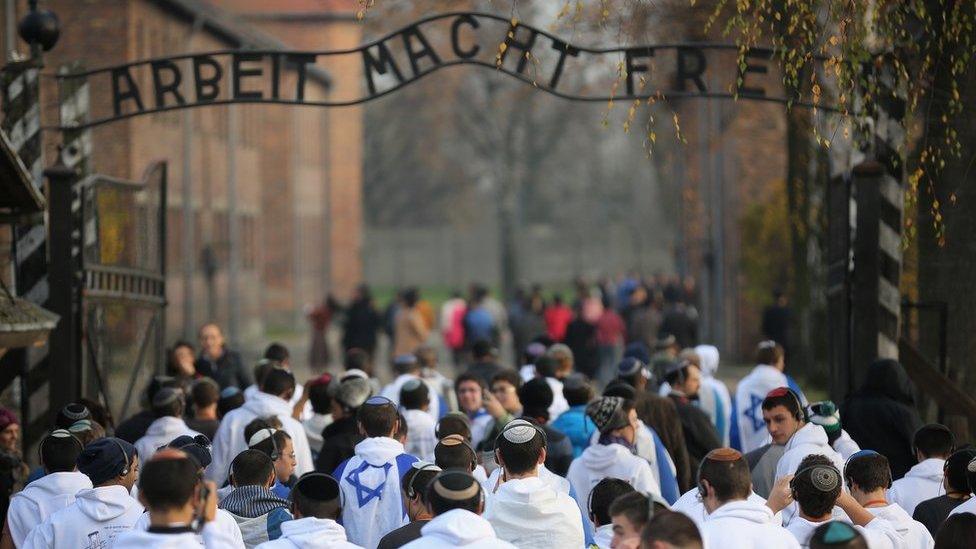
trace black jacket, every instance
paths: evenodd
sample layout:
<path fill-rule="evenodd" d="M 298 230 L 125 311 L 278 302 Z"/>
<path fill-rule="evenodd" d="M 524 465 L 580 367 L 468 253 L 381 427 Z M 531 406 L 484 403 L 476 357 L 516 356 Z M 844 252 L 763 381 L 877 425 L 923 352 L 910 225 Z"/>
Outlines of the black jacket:
<path fill-rule="evenodd" d="M 721 442 L 712 423 L 704 412 L 693 404 L 684 396 L 673 393 L 668 397 L 675 403 L 685 439 L 685 444 L 688 450 L 691 471 L 697 471 L 700 462 L 710 451 L 722 446 Z"/>
<path fill-rule="evenodd" d="M 145 435 L 150 425 L 156 418 L 155 414 L 149 410 L 143 410 L 126 419 L 117 426 L 114 432 L 114 436 L 132 444 Z"/>
<path fill-rule="evenodd" d="M 322 433 L 323 441 L 321 450 L 315 463 L 315 467 L 317 471 L 331 475 L 342 462 L 355 454 L 355 446 L 366 438 L 359 432 L 356 418 L 351 416 L 342 418 L 325 427 Z"/>
<path fill-rule="evenodd" d="M 361 299 L 354 302 L 346 311 L 346 317 L 342 342 L 343 348 L 347 351 L 352 348 L 360 348 L 372 354 L 376 347 L 378 333 L 382 327 L 383 320 L 371 301 L 366 299 Z"/>
<path fill-rule="evenodd" d="M 843 427 L 862 449 L 875 450 L 888 458 L 894 480 L 901 479 L 916 462 L 912 449 L 912 443 L 915 431 L 923 425 L 915 405 L 913 385 L 904 368 L 896 360 L 882 359 L 870 365 L 863 386 L 848 398 L 840 409 Z"/>
<path fill-rule="evenodd" d="M 201 355 L 195 362 L 196 371 L 202 375 L 214 379 L 222 389 L 232 386 L 236 386 L 243 391 L 254 382 L 251 370 L 245 367 L 241 358 L 237 352 L 225 349 L 224 353 L 215 362 Z"/>

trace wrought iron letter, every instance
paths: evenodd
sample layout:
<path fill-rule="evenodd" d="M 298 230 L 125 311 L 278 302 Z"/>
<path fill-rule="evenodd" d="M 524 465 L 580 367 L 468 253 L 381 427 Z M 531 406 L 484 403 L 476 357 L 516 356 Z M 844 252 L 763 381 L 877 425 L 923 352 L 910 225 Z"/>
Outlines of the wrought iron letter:
<path fill-rule="evenodd" d="M 696 47 L 679 47 L 677 50 L 677 64 L 676 89 L 680 91 L 686 91 L 686 80 L 693 80 L 699 92 L 705 93 L 707 89 L 702 77 L 706 69 L 706 59 L 702 50 Z"/>
<path fill-rule="evenodd" d="M 407 54 L 415 77 L 420 75 L 419 60 L 425 57 L 429 57 L 435 68 L 442 64 L 441 60 L 430 44 L 417 26 L 411 26 L 404 30 L 401 35 L 403 40 L 405 49 Z M 414 37 L 422 46 L 419 50 L 415 50 L 413 42 Z"/>
<path fill-rule="evenodd" d="M 112 76 L 111 80 L 112 84 L 113 102 L 114 115 L 119 117 L 122 113 L 122 103 L 127 100 L 131 100 L 135 102 L 137 110 L 141 112 L 145 110 L 138 87 L 129 71 L 129 67 L 121 67 L 112 70 Z M 125 90 L 120 89 L 123 79 L 126 86 Z"/>
<path fill-rule="evenodd" d="M 750 64 L 749 59 L 757 59 L 769 60 L 763 56 L 751 48 L 745 53 L 745 63 L 744 70 L 740 65 L 739 76 L 741 82 L 737 91 L 745 95 L 760 96 L 765 96 L 765 89 L 756 87 L 747 87 L 746 82 L 746 77 L 749 72 L 753 73 L 764 74 L 768 73 L 768 68 L 766 65 Z"/>
<path fill-rule="evenodd" d="M 392 55 L 384 42 L 380 42 L 377 46 L 379 59 L 373 57 L 368 48 L 362 50 L 364 66 L 364 70 L 366 77 L 369 93 L 372 97 L 377 93 L 375 85 L 373 71 L 381 75 L 386 74 L 388 69 L 392 71 L 401 85 L 404 81 L 403 76 Z"/>
<path fill-rule="evenodd" d="M 469 59 L 479 55 L 480 47 L 477 43 L 473 43 L 471 47 L 466 50 L 462 50 L 460 43 L 460 29 L 461 25 L 468 25 L 474 29 L 478 29 L 481 25 L 473 15 L 465 14 L 457 17 L 453 22 L 451 26 L 451 41 L 454 54 L 460 59 Z"/>
<path fill-rule="evenodd" d="M 242 63 L 249 62 L 260 61 L 262 57 L 260 54 L 238 53 L 232 54 L 232 66 L 233 82 L 232 87 L 234 99 L 262 99 L 262 91 L 242 91 L 242 81 L 245 77 L 260 76 L 263 71 L 261 68 L 243 68 Z"/>
<path fill-rule="evenodd" d="M 549 86 L 551 89 L 555 89 L 561 76 L 567 55 L 577 57 L 579 53 L 579 49 L 557 39 L 553 39 L 552 49 L 560 52 L 560 55 L 550 81 Z"/>
<path fill-rule="evenodd" d="M 194 77 L 196 101 L 200 103 L 212 102 L 219 96 L 220 92 L 219 83 L 223 75 L 223 70 L 220 64 L 212 57 L 208 55 L 199 55 L 192 58 Z M 203 66 L 207 66 L 213 69 L 213 74 L 208 78 L 204 77 L 202 69 Z"/>
<path fill-rule="evenodd" d="M 528 39 L 521 43 L 514 38 L 520 25 L 516 24 L 510 24 L 505 40 L 506 49 L 500 55 L 499 64 L 503 64 L 508 53 L 513 49 L 517 49 L 523 52 L 519 57 L 519 62 L 515 71 L 519 74 L 522 74 L 528 61 L 528 56 L 530 53 L 539 32 L 530 27 L 526 27 L 530 33 Z"/>
<path fill-rule="evenodd" d="M 296 101 L 301 103 L 304 99 L 304 93 L 306 78 L 306 65 L 310 64 L 314 64 L 317 56 L 314 54 L 289 54 L 286 59 L 295 65 L 297 73 L 296 94 Z"/>
<path fill-rule="evenodd" d="M 635 64 L 635 60 L 643 58 L 649 58 L 654 56 L 654 49 L 649 47 L 629 48 L 625 52 L 626 87 L 628 96 L 635 96 L 634 77 L 635 73 L 650 73 L 648 64 Z"/>
<path fill-rule="evenodd" d="M 151 66 L 155 96 L 155 103 L 157 108 L 165 107 L 166 94 L 171 94 L 178 105 L 185 105 L 186 101 L 179 90 L 182 80 L 182 75 L 178 66 L 171 60 L 152 61 Z M 168 71 L 170 73 L 169 82 L 163 83 L 163 73 Z"/>

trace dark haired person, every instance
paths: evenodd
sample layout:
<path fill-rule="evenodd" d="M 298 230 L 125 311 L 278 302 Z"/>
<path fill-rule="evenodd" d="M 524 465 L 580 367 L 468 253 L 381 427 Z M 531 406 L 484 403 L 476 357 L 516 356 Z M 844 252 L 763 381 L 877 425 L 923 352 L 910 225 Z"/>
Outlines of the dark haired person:
<path fill-rule="evenodd" d="M 289 402 L 296 389 L 295 378 L 289 370 L 274 368 L 265 376 L 260 390 L 241 407 L 228 413 L 222 420 L 212 445 L 213 461 L 207 471 L 208 478 L 221 484 L 226 480 L 229 466 L 234 457 L 248 447 L 244 434 L 245 427 L 256 418 L 276 417 L 292 439 L 297 463 L 294 473 L 301 475 L 314 469 L 309 444 L 302 424 L 292 417 L 293 407 Z"/>
<path fill-rule="evenodd" d="M 76 463 L 79 471 L 89 477 L 94 488 L 76 492 L 74 503 L 52 514 L 43 522 L 34 527 L 27 536 L 22 547 L 33 549 L 62 549 L 90 547 L 109 547 L 118 534 L 132 529 L 144 510 L 142 505 L 129 495 L 139 475 L 139 458 L 134 446 L 118 438 L 102 438 L 88 444 L 78 456 Z"/>
<path fill-rule="evenodd" d="M 625 481 L 613 478 L 606 478 L 599 481 L 592 490 L 589 502 L 588 516 L 595 528 L 593 544 L 599 549 L 610 549 L 614 533 L 612 520 L 609 511 L 610 507 L 615 500 L 626 494 L 634 492 L 633 487 Z"/>
<path fill-rule="evenodd" d="M 220 388 L 211 378 L 200 378 L 190 386 L 190 401 L 192 405 L 192 417 L 186 419 L 186 424 L 190 429 L 201 433 L 211 441 L 215 435 L 220 423 L 218 415 L 218 405 L 220 398 Z"/>
<path fill-rule="evenodd" d="M 432 460 L 434 448 L 437 442 L 434 431 L 436 423 L 428 412 L 431 403 L 429 386 L 418 378 L 408 380 L 402 386 L 399 397 L 402 412 L 408 431 L 406 442 L 404 446 L 407 453 L 426 461 Z"/>
<path fill-rule="evenodd" d="M 181 385 L 185 388 L 189 386 L 191 382 L 199 376 L 196 370 L 195 361 L 195 351 L 191 343 L 181 340 L 176 342 L 167 351 L 165 375 L 178 379 Z"/>
<path fill-rule="evenodd" d="M 292 491 L 291 512 L 295 519 L 281 524 L 281 537 L 275 540 L 265 542 L 258 546 L 259 549 L 361 549 L 360 547 L 347 541 L 345 530 L 337 521 L 342 512 L 342 503 L 338 482 L 330 476 L 320 472 L 312 472 L 304 475 L 297 480 Z"/>
<path fill-rule="evenodd" d="M 220 420 L 230 412 L 241 407 L 246 402 L 242 391 L 234 385 L 220 390 L 220 397 L 217 404 L 217 415 Z"/>
<path fill-rule="evenodd" d="M 334 421 L 322 430 L 322 448 L 316 460 L 315 465 L 317 471 L 331 474 L 340 463 L 354 455 L 356 445 L 366 437 L 360 432 L 356 418 L 359 407 L 372 395 L 373 389 L 368 379 L 360 377 L 351 377 L 345 380 L 332 382 L 339 383 L 331 402 L 331 414 Z"/>
<path fill-rule="evenodd" d="M 401 483 L 401 490 L 404 506 L 409 523 L 387 534 L 379 541 L 377 549 L 395 549 L 421 537 L 421 529 L 432 519 L 427 499 L 426 489 L 430 482 L 443 470 L 434 463 L 418 461 L 413 464 L 411 468 L 403 477 Z"/>
<path fill-rule="evenodd" d="M 494 530 L 488 521 L 481 516 L 484 509 L 484 495 L 480 483 L 468 473 L 460 471 L 444 471 L 431 481 L 426 490 L 426 496 L 430 513 L 433 517 L 430 522 L 421 528 L 421 537 L 403 546 L 403 549 L 454 549 L 460 547 L 467 549 L 514 549 L 515 546 L 497 538 Z"/>
<path fill-rule="evenodd" d="M 912 447 L 913 434 L 923 425 L 916 406 L 914 395 L 914 386 L 905 369 L 897 360 L 881 359 L 871 364 L 864 376 L 864 382 L 858 390 L 849 395 L 841 408 L 841 415 L 845 428 L 861 448 L 872 449 L 887 457 L 891 466 L 893 480 L 901 479 L 916 462 Z"/>
<path fill-rule="evenodd" d="M 567 475 L 579 501 L 588 501 L 591 489 L 601 479 L 609 477 L 624 479 L 638 491 L 646 495 L 651 494 L 660 496 L 660 488 L 648 463 L 633 453 L 638 426 L 636 413 L 632 402 L 619 397 L 603 397 L 587 405 L 587 414 L 594 422 L 600 433 L 598 443 L 585 449 L 581 456 L 573 461 Z"/>
<path fill-rule="evenodd" d="M 670 386 L 670 391 L 667 396 L 674 402 L 681 422 L 686 446 L 690 457 L 691 468 L 696 469 L 701 459 L 711 451 L 721 446 L 721 442 L 713 424 L 706 413 L 699 408 L 693 401 L 698 398 L 698 393 L 701 386 L 701 372 L 698 365 L 686 359 L 669 364 L 665 371 L 664 379 Z"/>
<path fill-rule="evenodd" d="M 898 532 L 906 549 L 930 549 L 934 544 L 932 536 L 922 524 L 914 520 L 901 507 L 888 501 L 885 493 L 891 486 L 891 471 L 887 457 L 871 450 L 863 450 L 850 457 L 843 471 L 846 484 L 852 496 L 863 506 L 874 515 L 890 522 Z"/>
<path fill-rule="evenodd" d="M 830 446 L 826 432 L 823 427 L 807 421 L 807 415 L 798 395 L 788 387 L 780 387 L 769 392 L 762 403 L 762 414 L 769 434 L 774 444 L 783 445 L 786 449 L 776 465 L 775 475 L 776 479 L 795 473 L 803 459 L 808 455 L 817 454 L 827 456 L 839 470 L 843 468 L 844 459 Z"/>
<path fill-rule="evenodd" d="M 775 522 L 773 510 L 769 507 L 749 500 L 751 493 L 751 478 L 748 464 L 740 452 L 729 448 L 720 448 L 707 455 L 700 465 L 698 476 L 698 490 L 709 517 L 702 526 L 702 537 L 710 547 L 730 548 L 775 547 L 783 549 L 800 548 L 799 544 L 791 534 Z"/>
<path fill-rule="evenodd" d="M 338 466 L 332 476 L 338 480 L 347 504 L 343 510 L 342 521 L 350 541 L 365 547 L 375 547 L 381 537 L 407 523 L 403 514 L 400 487 L 402 479 L 417 458 L 406 453 L 402 444 L 393 438 L 398 431 L 399 415 L 395 405 L 385 397 L 372 397 L 359 408 L 356 418 L 360 431 L 367 437 L 355 447 L 355 454 Z"/>
<path fill-rule="evenodd" d="M 292 439 L 284 430 L 271 427 L 264 427 L 255 430 L 248 438 L 248 448 L 260 451 L 268 456 L 273 460 L 275 472 L 275 481 L 270 490 L 283 499 L 288 499 L 292 485 L 295 479 L 296 458 Z"/>
<path fill-rule="evenodd" d="M 522 419 L 526 419 L 540 427 L 546 435 L 546 468 L 558 475 L 565 476 L 574 457 L 572 443 L 565 434 L 549 425 L 550 416 L 548 411 L 553 401 L 553 392 L 551 387 L 545 379 L 537 378 L 527 382 L 520 387 L 518 393 L 520 401 L 523 407 Z"/>
<path fill-rule="evenodd" d="M 666 510 L 666 506 L 655 500 L 637 492 L 632 492 L 622 495 L 612 502 L 608 510 L 612 523 L 612 533 L 611 548 L 637 548 L 640 543 L 640 535 L 650 516 L 658 512 Z M 654 506 L 652 510 L 649 506 Z"/>
<path fill-rule="evenodd" d="M 703 540 L 696 524 L 684 514 L 667 511 L 656 512 L 646 523 L 641 533 L 641 549 L 703 549 Z"/>
<path fill-rule="evenodd" d="M 806 400 L 798 385 L 784 372 L 785 364 L 783 347 L 771 340 L 759 342 L 756 355 L 757 364 L 749 374 L 740 380 L 737 386 L 732 420 L 731 437 L 731 446 L 745 453 L 753 451 L 767 443 L 768 435 L 763 417 L 761 405 L 767 394 L 778 387 L 789 387 L 795 391 L 803 404 Z"/>
<path fill-rule="evenodd" d="M 308 399 L 312 410 L 312 416 L 302 421 L 314 459 L 317 459 L 322 447 L 323 440 L 322 435 L 323 430 L 334 421 L 331 412 L 333 389 L 332 384 L 334 380 L 330 374 L 325 373 L 306 383 Z"/>
<path fill-rule="evenodd" d="M 143 409 L 120 422 L 115 429 L 115 436 L 132 444 L 144 435 L 149 425 L 158 418 L 151 409 L 151 404 L 157 392 L 162 389 L 168 387 L 180 388 L 179 379 L 167 376 L 157 375 L 151 379 L 140 399 Z M 92 419 L 90 417 L 73 420 Z M 69 424 L 63 428 L 69 428 Z"/>
<path fill-rule="evenodd" d="M 92 483 L 88 476 L 77 471 L 76 461 L 83 448 L 81 442 L 65 429 L 56 429 L 43 439 L 39 447 L 39 456 L 45 475 L 29 484 L 21 491 L 12 495 L 6 517 L 7 529 L 15 547 L 21 547 L 30 530 L 48 518 L 51 514 L 72 504 L 75 500 L 75 494 L 82 490 L 91 489 Z"/>
<path fill-rule="evenodd" d="M 586 405 L 592 400 L 594 393 L 593 387 L 582 374 L 572 374 L 563 380 L 563 394 L 569 407 L 566 411 L 559 415 L 551 424 L 552 428 L 560 431 L 568 437 L 573 447 L 573 458 L 579 457 L 585 448 L 589 446 L 591 438 L 597 430 L 595 425 L 585 412 Z"/>
<path fill-rule="evenodd" d="M 913 437 L 913 445 L 918 463 L 910 469 L 904 477 L 893 482 L 888 494 L 889 499 L 904 509 L 909 515 L 913 514 L 918 503 L 944 494 L 943 485 L 946 459 L 952 454 L 955 444 L 954 436 L 946 426 L 939 424 L 928 424 L 919 429 Z"/>
<path fill-rule="evenodd" d="M 567 494 L 557 490 L 539 477 L 539 469 L 546 460 L 547 448 L 546 436 L 539 427 L 524 420 L 515 420 L 507 425 L 499 436 L 495 449 L 496 459 L 502 469 L 501 478 L 493 493 L 489 495 L 483 517 L 492 524 L 498 537 L 521 548 L 580 547 L 584 544 L 584 534 L 580 510 L 575 501 Z"/>
<path fill-rule="evenodd" d="M 968 466 L 976 457 L 976 450 L 969 448 L 955 452 L 945 461 L 943 486 L 945 494 L 922 502 L 917 505 L 912 518 L 926 526 L 930 533 L 934 536 L 949 514 L 957 508 L 966 504 L 971 498 L 970 478 L 974 481 L 971 485 L 976 486 L 976 465 L 972 474 L 968 470 Z"/>
<path fill-rule="evenodd" d="M 292 519 L 288 502 L 270 490 L 275 480 L 274 462 L 262 451 L 248 449 L 237 455 L 231 466 L 230 480 L 233 490 L 219 502 L 219 508 L 225 510 L 231 514 L 240 528 L 245 545 L 252 548 L 269 540 L 277 539 L 281 533 L 281 524 Z"/>
<path fill-rule="evenodd" d="M 866 539 L 870 547 L 900 547 L 901 540 L 893 525 L 886 520 L 877 518 L 863 507 L 848 493 L 843 491 L 843 482 L 840 472 L 827 457 L 819 455 L 810 455 L 803 460 L 797 473 L 788 484 L 792 497 L 797 502 L 798 512 L 786 527 L 803 547 L 807 547 L 815 531 L 819 526 L 836 518 L 844 518 L 853 522 L 856 528 Z M 837 506 L 846 514 L 842 517 L 835 517 L 834 511 Z"/>
<path fill-rule="evenodd" d="M 212 458 L 209 447 L 209 442 L 201 437 L 181 436 L 171 441 L 165 448 L 170 449 L 175 449 L 183 452 L 194 462 L 195 470 L 198 477 L 203 478 L 204 469 L 210 464 Z M 240 528 L 233 515 L 223 509 L 217 509 L 212 523 L 215 528 L 223 531 L 234 542 L 226 546 L 238 549 L 243 549 L 245 545 Z M 151 517 L 149 512 L 143 514 L 134 526 L 134 530 L 148 530 L 151 524 Z M 218 502 L 221 498 L 221 490 L 217 489 L 217 496 Z M 202 545 L 203 541 L 198 532 L 198 540 Z M 226 493 L 232 491 L 233 487 L 229 486 Z"/>
<path fill-rule="evenodd" d="M 471 424 L 471 442 L 474 447 L 478 447 L 490 428 L 493 418 L 484 405 L 486 386 L 479 375 L 471 373 L 463 373 L 455 379 L 454 385 L 459 411 L 464 413 L 468 418 Z"/>
<path fill-rule="evenodd" d="M 521 416 L 523 411 L 522 403 L 519 397 L 519 390 L 523 382 L 517 371 L 510 369 L 505 369 L 493 376 L 490 385 L 490 392 L 485 393 L 483 397 L 483 404 L 493 420 L 485 437 L 476 448 L 480 451 L 488 453 L 492 452 L 494 443 L 501 430 L 511 421 Z"/>
<path fill-rule="evenodd" d="M 208 549 L 220 549 L 240 546 L 238 541 L 216 525 L 216 487 L 210 482 L 202 482 L 197 473 L 199 464 L 182 451 L 170 447 L 157 452 L 144 466 L 139 485 L 139 498 L 148 508 L 149 524 L 148 529 L 135 529 L 119 534 L 111 547 L 126 549 L 164 549 L 180 547 L 204 547 Z M 199 538 L 194 523 L 200 524 Z"/>
<path fill-rule="evenodd" d="M 142 462 L 147 461 L 157 449 L 177 437 L 185 435 L 193 437 L 202 434 L 189 428 L 183 418 L 185 410 L 185 396 L 183 390 L 178 388 L 164 388 L 155 394 L 152 401 L 152 410 L 157 419 L 150 424 L 145 434 L 134 444 Z"/>
<path fill-rule="evenodd" d="M 969 549 L 976 546 L 976 515 L 969 513 L 963 513 L 949 517 L 939 530 L 935 540 L 935 549 Z"/>

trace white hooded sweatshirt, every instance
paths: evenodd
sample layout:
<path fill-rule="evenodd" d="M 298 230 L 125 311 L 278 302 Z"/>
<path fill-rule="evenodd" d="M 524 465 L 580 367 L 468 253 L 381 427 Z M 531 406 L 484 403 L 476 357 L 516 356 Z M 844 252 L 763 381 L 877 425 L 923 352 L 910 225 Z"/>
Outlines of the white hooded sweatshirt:
<path fill-rule="evenodd" d="M 893 503 L 898 504 L 909 516 L 913 515 L 917 505 L 923 501 L 940 496 L 945 494 L 943 483 L 945 459 L 931 458 L 922 461 L 911 468 L 902 479 L 894 481 L 888 492 L 888 500 Z"/>
<path fill-rule="evenodd" d="M 253 419 L 275 416 L 280 420 L 284 429 L 291 436 L 297 463 L 294 473 L 299 476 L 314 469 L 310 449 L 303 425 L 291 417 L 291 405 L 279 397 L 262 392 L 258 392 L 241 407 L 231 411 L 223 418 L 213 441 L 212 452 L 212 462 L 206 472 L 206 477 L 221 486 L 226 481 L 231 463 L 236 456 L 248 447 L 244 437 L 244 429 Z"/>
<path fill-rule="evenodd" d="M 613 523 L 608 524 L 597 527 L 594 533 L 594 537 L 593 544 L 599 549 L 610 549 L 613 536 Z"/>
<path fill-rule="evenodd" d="M 726 503 L 711 513 L 701 529 L 702 536 L 706 546 L 725 549 L 799 549 L 799 544 L 794 536 L 788 531 L 774 522 L 774 514 L 765 504 L 739 500 Z"/>
<path fill-rule="evenodd" d="M 655 483 L 660 487 L 660 475 L 659 464 L 657 458 L 656 444 L 650 430 L 642 420 L 637 419 L 639 427 L 636 432 L 634 445 L 637 456 L 648 462 Z M 594 431 L 590 439 L 590 446 L 598 446 L 601 433 L 598 431 Z M 668 466 L 671 470 L 673 475 L 676 475 L 676 467 L 670 459 L 670 456 L 666 450 L 663 454 L 668 457 L 669 461 Z"/>
<path fill-rule="evenodd" d="M 153 421 L 148 428 L 145 435 L 137 440 L 134 445 L 138 453 L 141 463 L 148 461 L 157 449 L 168 444 L 176 438 L 185 435 L 193 437 L 201 434 L 189 428 L 182 418 L 169 416 L 162 416 Z"/>
<path fill-rule="evenodd" d="M 760 364 L 738 383 L 736 393 L 736 406 L 735 411 L 742 453 L 748 453 L 770 442 L 769 435 L 762 417 L 762 402 L 767 394 L 775 388 L 789 386 L 789 380 L 785 374 L 773 366 Z"/>
<path fill-rule="evenodd" d="M 846 431 L 842 429 L 840 436 L 836 439 L 832 445 L 834 449 L 845 461 L 853 455 L 861 450 L 859 446 L 850 436 Z"/>
<path fill-rule="evenodd" d="M 724 446 L 729 446 L 732 408 L 732 402 L 730 393 L 725 383 L 717 379 L 715 375 L 720 363 L 720 357 L 718 349 L 711 345 L 700 345 L 694 348 L 700 359 L 701 373 L 701 385 L 698 395 L 698 405 L 709 417 L 717 432 Z"/>
<path fill-rule="evenodd" d="M 418 458 L 405 453 L 403 445 L 396 440 L 386 437 L 370 437 L 355 446 L 355 455 L 339 465 L 333 475 L 339 482 L 343 497 L 342 522 L 349 540 L 368 549 L 374 549 L 384 535 L 406 524 L 408 520 L 404 512 L 400 488 L 402 478 Z"/>
<path fill-rule="evenodd" d="M 54 513 L 29 533 L 22 547 L 32 549 L 100 549 L 111 547 L 112 542 L 119 534 L 131 530 L 144 510 L 141 504 L 130 496 L 128 491 L 122 486 L 114 485 L 83 490 L 77 493 L 73 504 Z"/>
<path fill-rule="evenodd" d="M 870 507 L 866 509 L 877 517 L 884 519 L 894 527 L 903 543 L 900 547 L 906 549 L 932 549 L 935 545 L 933 537 L 925 526 L 908 515 L 905 510 L 895 504 L 879 507 Z"/>
<path fill-rule="evenodd" d="M 417 375 L 408 373 L 399 375 L 394 381 L 384 387 L 380 395 L 392 401 L 395 405 L 399 406 L 399 400 L 401 389 L 406 382 L 412 379 L 423 379 Z M 439 420 L 442 408 L 441 398 L 438 392 L 433 390 L 429 392 L 429 406 L 426 412 L 435 424 Z"/>
<path fill-rule="evenodd" d="M 490 523 L 480 516 L 462 509 L 454 509 L 435 517 L 421 529 L 422 537 L 405 545 L 400 549 L 451 549 L 455 548 L 474 549 L 515 549 L 514 545 L 497 538 L 495 532 Z"/>
<path fill-rule="evenodd" d="M 220 539 L 223 539 L 226 547 L 236 549 L 244 549 L 245 545 L 240 527 L 233 515 L 226 511 L 218 508 L 214 520 L 209 526 L 221 532 Z M 150 516 L 148 511 L 141 516 L 134 526 L 132 530 L 147 531 L 150 525 Z M 197 535 L 197 542 L 204 544 L 203 536 Z"/>
<path fill-rule="evenodd" d="M 684 493 L 671 507 L 671 511 L 680 512 L 691 518 L 696 525 L 701 530 L 704 524 L 708 519 L 708 514 L 698 492 L 698 488 L 694 488 Z M 766 500 L 752 491 L 746 501 L 760 505 L 765 505 Z M 782 515 L 778 512 L 773 518 L 772 523 L 776 525 L 782 525 Z"/>
<path fill-rule="evenodd" d="M 111 546 L 112 549 L 177 549 L 201 547 L 208 549 L 221 549 L 238 547 L 234 539 L 228 536 L 227 532 L 220 528 L 214 523 L 208 523 L 202 529 L 200 535 L 193 532 L 179 533 L 153 533 L 140 529 L 136 529 L 120 534 Z"/>
<path fill-rule="evenodd" d="M 892 525 L 885 520 L 875 518 L 864 527 L 853 525 L 854 529 L 861 533 L 867 543 L 868 549 L 895 549 L 900 546 L 900 540 Z M 797 515 L 786 528 L 797 540 L 803 549 L 807 549 L 811 538 L 815 530 L 825 522 L 812 522 Z M 849 522 L 845 515 L 844 522 Z"/>
<path fill-rule="evenodd" d="M 363 549 L 360 547 L 347 541 L 345 529 L 334 520 L 311 517 L 307 517 L 286 522 L 281 525 L 282 535 L 279 539 L 262 543 L 256 549 Z"/>
<path fill-rule="evenodd" d="M 775 478 L 780 478 L 787 475 L 796 473 L 801 462 L 809 455 L 819 454 L 828 458 L 839 471 L 844 471 L 845 461 L 833 448 L 828 442 L 827 434 L 821 426 L 812 423 L 808 423 L 796 431 L 786 444 L 784 453 L 777 464 Z"/>
<path fill-rule="evenodd" d="M 300 400 L 304 391 L 304 387 L 300 384 L 296 384 L 294 392 L 289 402 L 292 410 Z M 304 421 L 310 418 L 314 413 L 310 402 L 306 401 L 298 420 Z M 252 384 L 243 390 L 245 400 L 249 400 L 259 393 L 260 391 L 256 384 Z"/>
<path fill-rule="evenodd" d="M 636 490 L 646 495 L 661 495 L 660 486 L 655 480 L 648 462 L 635 455 L 626 447 L 620 444 L 614 443 L 606 445 L 599 444 L 587 447 L 582 454 L 571 463 L 567 477 L 574 489 L 577 497 L 580 501 L 588 501 L 591 490 L 603 478 L 617 478 L 627 481 Z"/>
<path fill-rule="evenodd" d="M 7 515 L 7 523 L 15 547 L 21 547 L 30 531 L 54 513 L 71 505 L 75 500 L 75 494 L 81 490 L 93 488 L 88 475 L 77 472 L 54 472 L 30 483 L 21 491 L 11 497 Z"/>
<path fill-rule="evenodd" d="M 584 546 L 584 535 L 581 516 L 576 502 L 566 494 L 555 490 L 538 476 L 520 479 L 513 479 L 501 484 L 493 495 L 487 499 L 483 516 L 493 527 L 498 538 L 508 542 L 522 549 L 547 549 L 555 547 L 578 548 Z"/>

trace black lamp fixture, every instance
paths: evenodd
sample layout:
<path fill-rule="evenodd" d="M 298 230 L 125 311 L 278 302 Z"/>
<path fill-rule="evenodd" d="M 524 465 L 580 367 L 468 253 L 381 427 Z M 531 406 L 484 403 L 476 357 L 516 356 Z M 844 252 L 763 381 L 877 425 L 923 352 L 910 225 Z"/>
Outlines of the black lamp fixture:
<path fill-rule="evenodd" d="M 60 33 L 60 25 L 57 17 L 51 10 L 39 10 L 37 0 L 30 0 L 29 5 L 29 12 L 20 22 L 18 26 L 18 35 L 26 42 L 31 45 L 32 57 L 36 57 L 40 52 L 35 50 L 50 51 L 58 41 Z"/>

